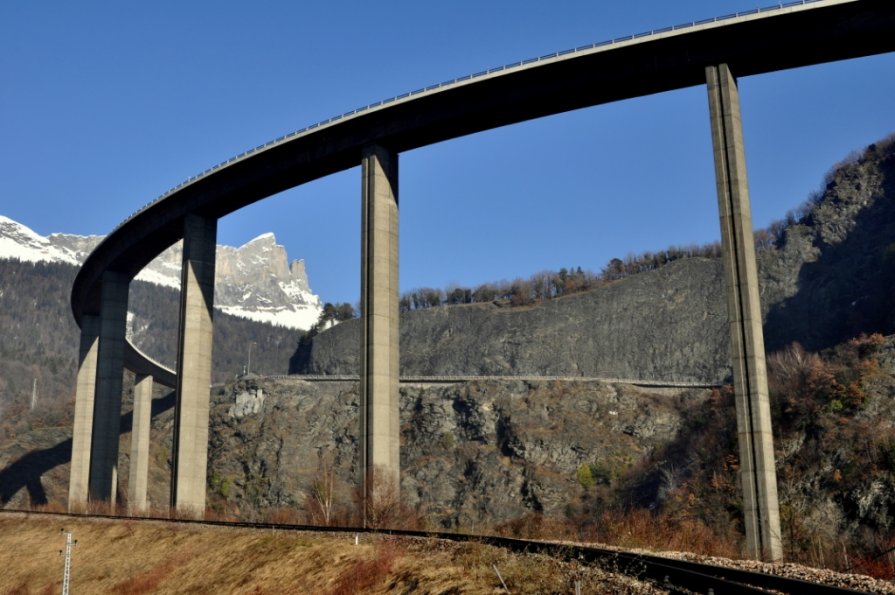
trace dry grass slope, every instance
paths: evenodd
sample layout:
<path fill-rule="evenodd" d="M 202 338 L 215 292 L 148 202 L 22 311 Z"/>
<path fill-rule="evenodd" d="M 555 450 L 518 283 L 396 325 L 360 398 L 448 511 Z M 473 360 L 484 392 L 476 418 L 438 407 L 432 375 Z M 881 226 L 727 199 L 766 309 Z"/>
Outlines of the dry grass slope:
<path fill-rule="evenodd" d="M 344 594 L 353 593 L 383 593 L 480 594 L 504 592 L 491 565 L 497 566 L 512 593 L 573 593 L 575 581 L 581 581 L 584 593 L 647 593 L 659 591 L 629 578 L 590 567 L 542 556 L 512 554 L 498 548 L 473 543 L 459 544 L 431 539 L 404 539 L 362 535 L 360 545 L 354 545 L 353 536 L 190 526 L 155 522 L 66 520 L 65 527 L 77 539 L 72 558 L 72 592 L 81 594 L 206 593 L 275 594 L 294 593 Z M 58 593 L 61 587 L 64 537 L 60 531 L 62 519 L 22 514 L 6 514 L 0 520 L 0 594 L 29 594 Z"/>

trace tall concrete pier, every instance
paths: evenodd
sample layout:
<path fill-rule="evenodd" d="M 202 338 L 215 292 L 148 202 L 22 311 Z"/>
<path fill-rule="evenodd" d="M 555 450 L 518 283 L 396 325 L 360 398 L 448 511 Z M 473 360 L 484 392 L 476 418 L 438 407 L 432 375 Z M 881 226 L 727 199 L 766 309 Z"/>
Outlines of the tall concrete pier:
<path fill-rule="evenodd" d="M 217 219 L 188 214 L 184 222 L 183 255 L 177 375 L 177 390 L 174 429 L 174 444 L 171 495 L 171 505 L 179 513 L 192 516 L 201 516 L 205 510 L 209 407 L 209 392 L 211 381 L 213 321 L 213 305 Z"/>
<path fill-rule="evenodd" d="M 731 335 L 731 354 L 735 394 L 738 438 L 747 548 L 749 556 L 774 561 L 782 559 L 782 549 L 772 433 L 756 263 L 737 82 L 726 64 L 706 68 L 707 81 L 721 229 L 725 280 Z"/>
<path fill-rule="evenodd" d="M 89 498 L 93 501 L 106 501 L 113 509 L 117 496 L 118 462 L 122 382 L 123 377 L 129 278 L 119 272 L 107 271 L 103 274 L 101 294 L 102 298 L 99 320 L 99 343 L 92 431 L 89 489 Z"/>
<path fill-rule="evenodd" d="M 361 276 L 361 313 L 362 323 L 360 384 L 360 439 L 363 488 L 366 502 L 379 496 L 373 489 L 398 489 L 400 474 L 400 439 L 398 382 L 399 372 L 399 297 L 398 274 L 398 154 L 380 146 L 371 146 L 364 150 L 362 158 Z"/>
<path fill-rule="evenodd" d="M 153 377 L 146 375 L 137 375 L 134 388 L 134 401 L 132 419 L 130 462 L 128 489 L 128 505 L 131 513 L 144 512 L 147 508 L 147 496 L 152 395 L 153 387 Z"/>
<path fill-rule="evenodd" d="M 94 315 L 86 315 L 82 317 L 74 419 L 72 437 L 72 449 L 68 507 L 69 512 L 73 512 L 85 507 L 88 500 L 88 493 L 91 451 L 97 364 L 98 360 L 100 318 Z"/>

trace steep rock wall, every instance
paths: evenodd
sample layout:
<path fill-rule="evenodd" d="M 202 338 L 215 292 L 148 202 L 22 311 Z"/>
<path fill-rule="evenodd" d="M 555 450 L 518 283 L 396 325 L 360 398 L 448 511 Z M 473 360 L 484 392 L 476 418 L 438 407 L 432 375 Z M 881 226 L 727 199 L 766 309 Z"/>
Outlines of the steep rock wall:
<path fill-rule="evenodd" d="M 406 313 L 401 318 L 401 374 L 406 375 L 543 375 L 662 380 L 688 382 L 722 382 L 728 375 L 728 342 L 722 288 L 723 279 L 719 260 L 689 259 L 622 280 L 600 289 L 521 308 L 484 304 L 434 308 Z M 357 321 L 347 321 L 315 337 L 307 358 L 297 366 L 298 371 L 313 374 L 357 374 L 359 341 Z"/>

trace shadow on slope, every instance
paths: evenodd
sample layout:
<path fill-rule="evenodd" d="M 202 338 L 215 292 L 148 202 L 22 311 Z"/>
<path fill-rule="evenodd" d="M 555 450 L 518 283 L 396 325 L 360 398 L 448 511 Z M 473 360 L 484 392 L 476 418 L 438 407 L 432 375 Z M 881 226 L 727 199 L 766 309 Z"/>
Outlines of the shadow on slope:
<path fill-rule="evenodd" d="M 774 305 L 767 315 L 765 327 L 766 349 L 769 354 L 795 341 L 811 352 L 831 347 L 860 334 L 878 332 L 890 335 L 895 329 L 895 318 L 891 305 L 895 296 L 895 154 L 889 154 L 879 165 L 881 195 L 876 197 L 854 217 L 854 224 L 840 243 L 826 243 L 821 237 L 820 226 L 842 226 L 838 234 L 848 227 L 847 218 L 818 220 L 817 210 L 809 216 L 809 224 L 817 228 L 815 243 L 821 250 L 818 260 L 803 264 L 799 272 L 797 294 Z M 847 172 L 833 180 L 827 190 L 837 192 L 835 185 L 853 184 L 852 193 L 856 195 L 862 191 L 862 179 L 845 179 Z M 839 209 L 839 200 L 829 197 L 824 200 L 826 209 Z"/>
<path fill-rule="evenodd" d="M 59 466 L 71 462 L 72 439 L 68 438 L 49 448 L 30 451 L 0 471 L 0 506 L 6 505 L 21 488 L 27 489 L 31 504 L 36 506 L 48 504 L 48 497 L 41 481 L 42 476 Z M 175 394 L 173 391 L 161 398 L 152 401 L 151 417 L 155 417 L 173 408 L 175 403 Z M 132 432 L 132 411 L 121 416 L 120 429 L 121 434 Z"/>

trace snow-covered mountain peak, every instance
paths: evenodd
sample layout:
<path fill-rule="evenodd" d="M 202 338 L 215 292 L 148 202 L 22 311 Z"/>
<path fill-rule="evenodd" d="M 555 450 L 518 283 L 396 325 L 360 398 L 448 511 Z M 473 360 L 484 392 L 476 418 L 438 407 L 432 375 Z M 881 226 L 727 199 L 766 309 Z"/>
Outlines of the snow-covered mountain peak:
<path fill-rule="evenodd" d="M 217 249 L 215 295 L 215 307 L 233 315 L 292 328 L 307 329 L 317 322 L 321 309 L 320 299 L 310 289 L 303 261 L 295 260 L 290 267 L 285 247 L 276 243 L 274 233 L 265 233 L 238 247 L 218 245 Z M 27 227 L 0 214 L 0 257 L 33 262 L 43 261 L 64 263 L 79 266 L 101 240 L 102 236 L 81 236 L 57 233 L 44 237 Z M 138 280 L 179 289 L 182 255 L 182 243 L 177 243 L 160 255 L 137 276 Z"/>
<path fill-rule="evenodd" d="M 29 262 L 63 262 L 68 264 L 79 265 L 94 246 L 99 243 L 101 238 L 94 236 L 89 237 L 79 236 L 63 236 L 59 234 L 54 234 L 49 237 L 42 236 L 24 225 L 0 214 L 0 258 L 14 259 Z"/>
<path fill-rule="evenodd" d="M 7 217 L 0 215 L 0 237 L 14 239 L 26 246 L 43 246 L 47 244 L 48 240 L 27 227 Z"/>

